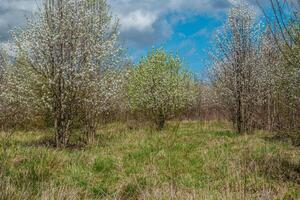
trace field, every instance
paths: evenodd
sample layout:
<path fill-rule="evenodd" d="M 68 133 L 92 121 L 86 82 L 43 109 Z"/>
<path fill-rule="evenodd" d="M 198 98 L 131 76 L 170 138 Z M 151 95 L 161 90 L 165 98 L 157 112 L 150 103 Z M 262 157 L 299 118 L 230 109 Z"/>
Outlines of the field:
<path fill-rule="evenodd" d="M 94 145 L 84 146 L 79 143 L 62 150 L 55 149 L 51 145 L 51 130 L 40 130 L 28 132 L 21 131 L 17 132 L 8 140 L 1 133 L 0 170 L 0 200 L 19 199 L 25 200 L 34 199 L 50 200 L 72 199 L 209 199 L 276 199 L 295 200 L 300 198 L 300 148 L 292 145 L 289 141 L 282 141 L 275 139 L 274 134 L 259 131 L 250 135 L 238 135 L 231 131 L 230 125 L 218 122 L 189 122 L 169 122 L 163 131 L 158 132 L 150 128 L 140 127 L 133 124 L 116 123 L 107 125 L 100 128 L 97 135 L 97 140 Z"/>

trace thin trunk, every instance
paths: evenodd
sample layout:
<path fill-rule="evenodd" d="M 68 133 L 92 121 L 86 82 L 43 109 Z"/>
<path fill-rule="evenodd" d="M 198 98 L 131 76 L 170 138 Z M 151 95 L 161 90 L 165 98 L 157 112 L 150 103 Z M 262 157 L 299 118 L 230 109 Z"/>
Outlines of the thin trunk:
<path fill-rule="evenodd" d="M 92 114 L 90 112 L 86 114 L 86 119 L 85 130 L 87 139 L 87 143 L 91 144 L 92 143 L 95 141 L 96 135 L 97 124 L 96 121 L 96 116 Z"/>
<path fill-rule="evenodd" d="M 237 102 L 237 109 L 236 118 L 237 122 L 236 120 L 237 129 L 238 133 L 242 133 L 242 115 L 241 111 L 242 113 L 241 104 L 241 100 L 240 95 L 238 95 Z"/>
<path fill-rule="evenodd" d="M 164 115 L 161 111 L 158 116 L 157 121 L 156 123 L 157 127 L 158 130 L 162 130 L 163 129 L 165 125 L 165 120 L 166 122 L 165 117 Z"/>

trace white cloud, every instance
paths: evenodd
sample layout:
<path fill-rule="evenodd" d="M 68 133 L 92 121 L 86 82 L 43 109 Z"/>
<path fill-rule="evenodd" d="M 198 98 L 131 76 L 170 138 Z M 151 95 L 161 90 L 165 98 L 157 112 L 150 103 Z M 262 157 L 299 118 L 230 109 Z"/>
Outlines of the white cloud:
<path fill-rule="evenodd" d="M 138 31 L 150 31 L 153 29 L 153 25 L 156 20 L 157 20 L 157 16 L 156 15 L 149 12 L 144 12 L 141 10 L 138 10 L 134 11 L 125 16 L 120 17 L 120 21 L 122 30 L 127 31 L 132 29 L 136 29 Z"/>
<path fill-rule="evenodd" d="M 179 21 L 183 21 L 188 17 L 201 14 L 207 14 L 213 16 L 217 16 L 230 6 L 232 0 L 107 0 L 112 10 L 113 14 L 119 17 L 121 25 L 121 35 L 124 41 L 126 41 L 131 45 L 138 47 L 153 45 L 155 42 L 164 40 L 172 35 L 173 25 Z M 42 0 L 0 0 L 0 40 L 7 40 L 9 37 L 8 31 L 25 23 L 25 16 L 30 15 L 33 11 L 37 11 Z M 173 14 L 171 18 L 165 19 L 168 15 Z"/>
<path fill-rule="evenodd" d="M 121 25 L 121 32 L 124 40 L 131 45 L 134 45 L 135 47 L 150 46 L 171 36 L 172 34 L 173 25 L 179 21 L 183 21 L 187 18 L 195 15 L 206 14 L 216 16 L 221 13 L 231 5 L 227 0 L 108 0 L 114 13 L 119 17 Z M 165 17 L 173 13 L 172 17 L 167 18 Z"/>

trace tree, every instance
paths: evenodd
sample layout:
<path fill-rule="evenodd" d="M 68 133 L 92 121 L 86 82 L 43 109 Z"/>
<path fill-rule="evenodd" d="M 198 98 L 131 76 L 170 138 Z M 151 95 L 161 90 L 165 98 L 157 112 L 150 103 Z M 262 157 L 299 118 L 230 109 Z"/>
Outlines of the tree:
<path fill-rule="evenodd" d="M 14 128 L 19 124 L 20 120 L 16 120 L 21 116 L 21 109 L 19 109 L 17 102 L 12 98 L 11 93 L 12 88 L 9 82 L 9 78 L 8 73 L 9 66 L 6 53 L 2 50 L 0 53 L 0 124 L 2 131 L 6 132 L 10 132 L 12 133 Z M 22 117 L 19 119 L 23 119 Z"/>
<path fill-rule="evenodd" d="M 143 58 L 141 62 L 135 67 L 130 70 L 128 82 L 128 89 L 129 103 L 132 110 L 141 112 L 156 124 L 156 125 L 159 130 L 163 128 L 166 120 L 177 115 L 191 103 L 195 100 L 195 86 L 191 75 L 182 68 L 182 63 L 179 57 L 175 57 L 171 54 L 168 54 L 163 48 L 151 51 L 146 58 Z"/>
<path fill-rule="evenodd" d="M 0 50 L 0 84 L 3 83 L 4 77 L 4 72 L 6 63 L 2 52 Z"/>
<path fill-rule="evenodd" d="M 299 68 L 299 46 L 300 30 L 299 26 L 300 20 L 300 0 L 286 0 L 282 1 L 278 0 L 269 0 L 269 4 L 271 5 L 271 12 L 261 7 L 262 11 L 263 11 L 267 21 L 270 32 L 273 38 L 276 43 L 277 47 L 282 53 L 283 57 L 289 65 L 291 65 L 296 68 Z"/>
<path fill-rule="evenodd" d="M 257 81 L 259 86 L 258 88 L 257 95 L 259 98 L 258 107 L 256 110 L 256 124 L 258 124 L 260 129 L 261 127 L 270 131 L 275 130 L 275 128 L 279 126 L 278 117 L 278 103 L 277 101 L 280 94 L 278 86 L 278 82 L 280 81 L 280 70 L 281 56 L 271 35 L 269 28 L 268 27 L 261 37 L 261 42 L 259 56 L 259 63 L 257 66 Z"/>
<path fill-rule="evenodd" d="M 238 133 L 249 132 L 253 124 L 253 112 L 257 98 L 256 100 L 257 83 L 256 76 L 258 60 L 259 44 L 259 30 L 255 23 L 255 13 L 250 9 L 248 5 L 244 3 L 240 3 L 229 11 L 229 14 L 227 22 L 217 36 L 215 49 L 211 53 L 213 63 L 212 80 L 220 95 L 223 104 L 231 115 L 231 119 Z"/>
<path fill-rule="evenodd" d="M 300 122 L 300 70 L 300 18 L 300 1 L 298 0 L 293 1 L 291 0 L 282 1 L 276 0 L 268 0 L 270 6 L 271 4 L 271 11 L 263 8 L 262 9 L 265 15 L 267 21 L 268 27 L 272 41 L 275 45 L 277 53 L 280 58 L 280 63 L 272 67 L 276 67 L 276 77 L 280 77 L 276 79 L 276 91 L 277 97 L 276 101 L 278 114 L 277 121 L 278 125 L 277 129 L 281 129 L 293 131 L 298 131 Z"/>
<path fill-rule="evenodd" d="M 5 65 L 6 65 L 5 62 L 2 52 L 0 52 L 0 103 L 1 101 L 0 106 L 0 111 L 2 114 L 0 118 L 1 120 L 1 124 L 3 127 L 3 116 L 2 116 L 4 112 L 4 105 L 3 98 L 4 98 L 3 96 L 5 84 L 4 76 L 5 68 L 6 68 Z"/>
<path fill-rule="evenodd" d="M 107 69 L 115 65 L 120 50 L 117 43 L 118 33 L 118 24 L 110 14 L 105 0 L 97 0 L 93 1 L 81 0 L 45 0 L 43 4 L 43 8 L 40 13 L 29 21 L 28 21 L 26 29 L 14 34 L 15 41 L 17 45 L 18 55 L 16 71 L 18 86 L 23 88 L 18 91 L 24 91 L 22 97 L 33 100 L 32 104 L 41 109 L 49 111 L 54 122 L 55 130 L 56 143 L 58 147 L 64 147 L 67 143 L 73 128 L 75 119 L 78 114 L 78 110 L 84 102 L 88 105 L 92 100 L 91 92 L 97 89 L 97 84 L 95 84 Z"/>
<path fill-rule="evenodd" d="M 122 72 L 112 68 L 108 68 L 100 74 L 92 79 L 87 79 L 90 83 L 86 83 L 90 87 L 83 91 L 82 95 L 81 104 L 82 117 L 86 135 L 88 142 L 93 142 L 94 138 L 95 138 L 96 130 L 101 119 L 108 115 L 113 111 L 117 109 L 121 109 L 123 99 L 122 92 L 123 87 L 124 79 Z"/>

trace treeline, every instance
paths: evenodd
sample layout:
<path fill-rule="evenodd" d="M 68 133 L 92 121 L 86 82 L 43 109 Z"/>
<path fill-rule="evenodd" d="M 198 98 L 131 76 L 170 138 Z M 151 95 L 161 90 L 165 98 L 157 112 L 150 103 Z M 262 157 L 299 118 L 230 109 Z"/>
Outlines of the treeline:
<path fill-rule="evenodd" d="M 88 1 L 84 0 L 44 0 L 42 10 L 27 22 L 25 28 L 14 31 L 13 36 L 16 52 L 14 58 L 10 58 L 2 51 L 0 59 L 0 124 L 3 130 L 7 132 L 20 128 L 45 127 L 54 127 L 56 147 L 65 147 L 74 131 L 79 131 L 85 136 L 88 143 L 93 141 L 99 124 L 117 120 L 139 120 L 152 121 L 158 130 L 164 127 L 166 120 L 173 119 L 194 118 L 231 120 L 238 133 L 250 132 L 256 129 L 264 129 L 275 131 L 300 132 L 300 109 L 299 20 L 298 10 L 300 3 L 293 6 L 295 10 L 286 14 L 288 3 L 275 0 L 269 0 L 274 14 L 266 15 L 266 22 L 262 24 L 257 22 L 257 17 L 248 5 L 242 3 L 232 8 L 228 14 L 228 20 L 216 35 L 214 48 L 209 51 L 212 59 L 210 74 L 210 82 L 204 83 L 196 79 L 193 73 L 186 69 L 178 56 L 161 49 L 153 49 L 136 65 L 128 64 L 119 41 L 119 23 L 111 14 L 105 0 Z"/>

